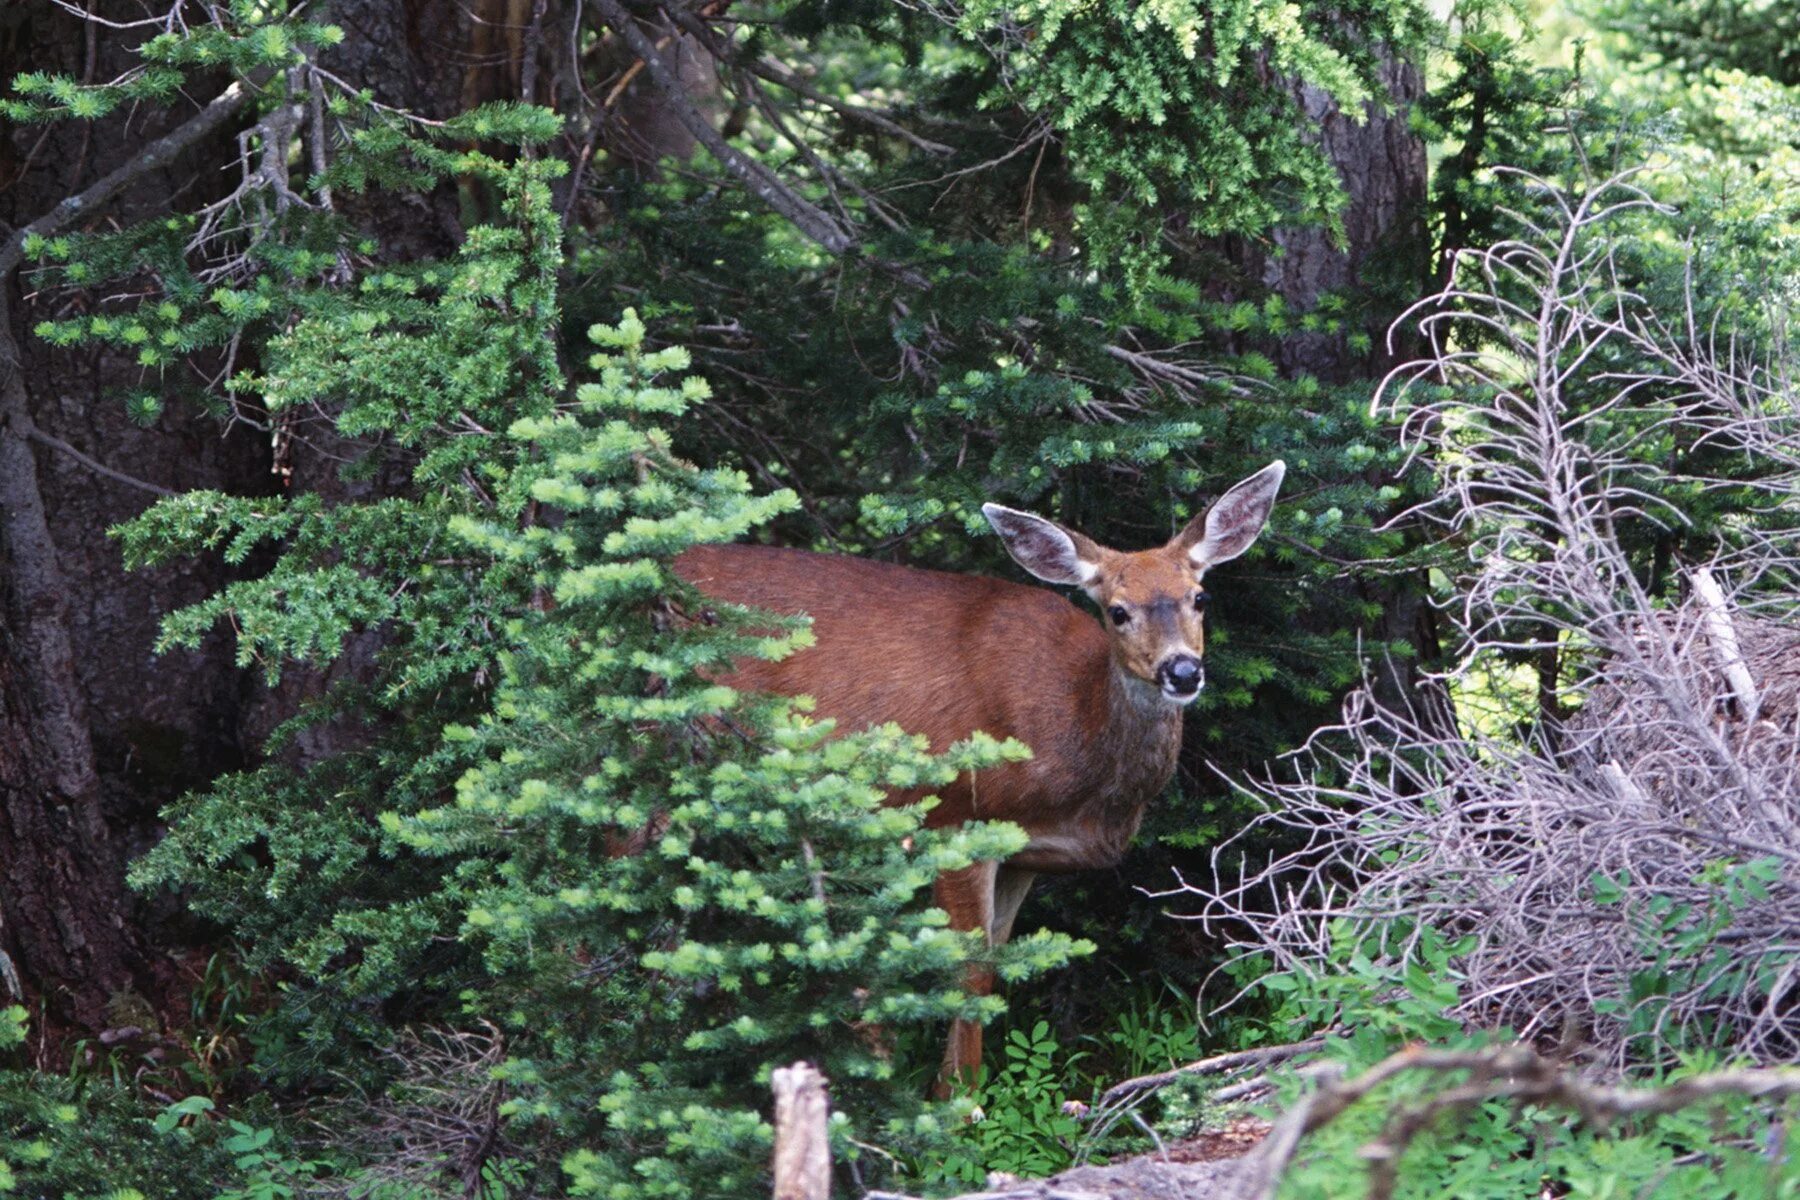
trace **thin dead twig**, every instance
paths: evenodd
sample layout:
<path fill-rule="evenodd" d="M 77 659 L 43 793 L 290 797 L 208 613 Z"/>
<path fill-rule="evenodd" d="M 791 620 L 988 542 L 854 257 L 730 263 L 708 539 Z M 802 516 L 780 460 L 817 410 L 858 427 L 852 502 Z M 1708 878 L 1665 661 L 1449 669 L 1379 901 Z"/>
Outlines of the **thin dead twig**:
<path fill-rule="evenodd" d="M 1131 1078 L 1114 1085 L 1102 1094 L 1097 1108 L 1137 1094 L 1158 1089 L 1183 1078 L 1228 1073 L 1254 1067 L 1264 1067 L 1316 1051 L 1325 1045 L 1326 1034 L 1321 1033 L 1295 1043 L 1257 1048 L 1210 1057 L 1162 1072 Z"/>

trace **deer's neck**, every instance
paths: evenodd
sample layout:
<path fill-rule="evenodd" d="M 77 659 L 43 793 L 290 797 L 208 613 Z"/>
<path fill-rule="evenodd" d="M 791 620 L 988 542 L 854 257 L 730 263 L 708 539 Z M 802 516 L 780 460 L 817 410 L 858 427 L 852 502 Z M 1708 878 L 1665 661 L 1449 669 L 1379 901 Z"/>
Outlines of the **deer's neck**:
<path fill-rule="evenodd" d="M 1173 776 L 1182 737 L 1182 708 L 1166 699 L 1159 688 L 1128 673 L 1108 657 L 1105 720 L 1096 750 L 1109 778 L 1101 781 L 1104 793 L 1110 797 L 1109 807 L 1142 807 L 1157 795 Z"/>

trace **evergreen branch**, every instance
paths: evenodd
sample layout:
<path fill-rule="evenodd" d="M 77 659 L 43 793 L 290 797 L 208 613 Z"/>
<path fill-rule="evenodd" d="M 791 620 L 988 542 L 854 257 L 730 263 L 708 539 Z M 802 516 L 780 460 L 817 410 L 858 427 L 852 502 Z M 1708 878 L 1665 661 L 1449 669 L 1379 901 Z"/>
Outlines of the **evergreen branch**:
<path fill-rule="evenodd" d="M 672 112 L 687 130 L 759 199 L 794 225 L 802 234 L 832 254 L 844 254 L 856 244 L 856 238 L 836 220 L 792 190 L 765 165 L 731 146 L 699 111 L 655 45 L 618 0 L 594 0 L 602 16 L 641 60 Z"/>
<path fill-rule="evenodd" d="M 0 247 L 0 280 L 9 274 L 23 261 L 25 244 L 29 238 L 51 236 L 72 222 L 108 202 L 141 175 L 164 166 L 190 146 L 217 130 L 243 107 L 251 96 L 244 80 L 235 81 L 193 118 L 147 146 L 137 157 L 121 165 L 83 191 L 67 197 L 42 216 L 15 231 Z"/>
<path fill-rule="evenodd" d="M 938 156 L 948 156 L 954 153 L 953 147 L 924 138 L 873 109 L 849 104 L 820 92 L 794 71 L 772 58 L 753 59 L 739 53 L 710 27 L 693 14 L 678 8 L 669 13 L 676 24 L 694 36 L 714 58 L 771 82 L 808 100 L 826 107 L 848 119 L 862 122 L 905 141 L 923 151 Z"/>

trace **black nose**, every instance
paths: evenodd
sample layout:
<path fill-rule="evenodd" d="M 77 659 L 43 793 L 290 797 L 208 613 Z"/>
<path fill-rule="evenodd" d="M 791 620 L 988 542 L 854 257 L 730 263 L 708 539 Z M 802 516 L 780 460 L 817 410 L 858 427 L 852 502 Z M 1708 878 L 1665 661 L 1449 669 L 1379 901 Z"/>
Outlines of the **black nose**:
<path fill-rule="evenodd" d="M 1157 671 L 1159 684 L 1175 694 L 1188 695 L 1198 691 L 1203 683 L 1203 668 L 1199 659 L 1186 655 L 1178 655 L 1162 662 Z"/>

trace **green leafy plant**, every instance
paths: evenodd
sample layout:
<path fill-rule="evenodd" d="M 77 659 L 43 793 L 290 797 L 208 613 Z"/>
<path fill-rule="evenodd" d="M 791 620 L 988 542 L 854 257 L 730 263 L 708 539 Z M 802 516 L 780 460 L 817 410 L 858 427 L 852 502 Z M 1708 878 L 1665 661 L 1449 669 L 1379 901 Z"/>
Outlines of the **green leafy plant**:
<path fill-rule="evenodd" d="M 291 1200 L 295 1197 L 308 1195 L 308 1183 L 319 1174 L 324 1164 L 314 1160 L 292 1156 L 277 1144 L 275 1130 L 267 1127 L 254 1127 L 241 1121 L 229 1120 L 226 1124 L 231 1133 L 220 1142 L 222 1149 L 233 1156 L 234 1167 L 240 1174 L 240 1180 L 218 1194 L 217 1200 Z"/>
<path fill-rule="evenodd" d="M 1155 994 L 1134 997 L 1130 1004 L 1118 1013 L 1113 1027 L 1098 1038 L 1089 1038 L 1105 1047 L 1115 1068 L 1120 1074 L 1131 1076 L 1168 1069 L 1201 1057 L 1201 1042 L 1190 999 L 1165 981 L 1165 986 L 1177 1003 L 1171 1004 Z"/>
<path fill-rule="evenodd" d="M 207 1097 L 193 1096 L 151 1113 L 135 1086 L 120 1086 L 103 1077 L 74 1078 L 0 1066 L 0 1194 L 73 1200 L 90 1197 L 165 1197 L 169 1200 L 216 1200 L 219 1190 L 235 1178 L 234 1169 L 208 1117 L 214 1107 Z M 0 1011 L 0 1055 L 24 1042 L 26 1012 L 14 1006 Z"/>
<path fill-rule="evenodd" d="M 1065 1053 L 1045 1021 L 1037 1021 L 1030 1029 L 1012 1028 L 1000 1044 L 998 1069 L 983 1066 L 974 1085 L 959 1097 L 968 1112 L 947 1152 L 928 1161 L 920 1173 L 929 1181 L 980 1183 L 991 1170 L 1038 1179 L 1070 1165 L 1082 1125 L 1070 1105 L 1083 1089 L 1076 1067 L 1086 1055 Z"/>

